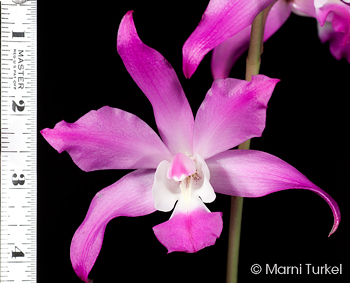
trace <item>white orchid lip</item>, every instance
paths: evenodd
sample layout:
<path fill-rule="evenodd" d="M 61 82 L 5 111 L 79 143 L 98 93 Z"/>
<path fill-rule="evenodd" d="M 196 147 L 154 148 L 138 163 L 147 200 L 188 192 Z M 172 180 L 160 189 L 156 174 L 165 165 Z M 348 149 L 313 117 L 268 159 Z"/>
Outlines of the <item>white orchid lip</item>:
<path fill-rule="evenodd" d="M 207 203 L 215 200 L 215 193 L 209 182 L 210 176 L 208 167 L 202 157 L 197 154 L 193 158 L 183 153 L 177 153 L 170 164 L 168 161 L 162 161 L 157 168 L 155 175 L 154 183 L 152 188 L 154 203 L 156 209 L 162 211 L 169 211 L 173 209 L 177 200 L 176 211 L 191 211 L 200 206 L 209 211 L 204 205 L 203 202 Z"/>

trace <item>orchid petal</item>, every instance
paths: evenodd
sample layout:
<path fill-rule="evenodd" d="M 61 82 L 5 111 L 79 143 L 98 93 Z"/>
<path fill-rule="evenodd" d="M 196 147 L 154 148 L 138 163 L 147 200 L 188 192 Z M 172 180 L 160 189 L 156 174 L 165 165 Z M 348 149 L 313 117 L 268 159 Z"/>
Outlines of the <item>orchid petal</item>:
<path fill-rule="evenodd" d="M 222 212 L 213 212 L 212 214 L 196 196 L 191 200 L 192 210 L 186 210 L 185 205 L 182 206 L 184 203 L 183 199 L 180 199 L 170 220 L 153 227 L 154 232 L 158 240 L 168 249 L 168 254 L 175 251 L 193 253 L 208 246 L 215 244 L 216 239 L 220 236 L 223 227 L 222 216 Z"/>
<path fill-rule="evenodd" d="M 229 76 L 231 69 L 241 55 L 248 49 L 249 45 L 251 30 L 251 24 L 249 26 L 243 29 L 233 36 L 229 38 L 225 41 L 216 47 L 213 51 L 211 62 L 211 66 L 212 74 L 214 79 L 221 78 L 225 79 Z M 285 1 L 277 1 L 271 8 L 266 21 L 265 28 L 264 37 L 264 41 L 268 40 L 284 23 L 287 20 L 291 13 L 291 9 L 289 3 Z"/>
<path fill-rule="evenodd" d="M 329 0 L 328 1 L 322 0 L 315 0 L 314 4 L 316 9 L 316 17 L 320 25 L 323 26 L 326 21 L 331 21 L 334 32 L 338 32 L 343 33 L 343 44 L 349 44 L 350 40 L 350 7 L 346 4 L 339 1 Z"/>
<path fill-rule="evenodd" d="M 340 221 L 340 212 L 337 203 L 324 191 L 310 181 L 301 173 L 293 167 L 279 158 L 267 153 L 253 150 L 230 150 L 217 155 L 211 158 L 206 160 L 208 166 L 211 173 L 211 184 L 213 185 L 215 192 L 234 196 L 247 197 L 260 197 L 275 192 L 288 189 L 306 189 L 314 192 L 323 198 L 328 204 L 333 212 L 334 222 L 330 235 L 336 231 Z"/>
<path fill-rule="evenodd" d="M 200 22 L 195 30 L 186 41 L 183 47 L 183 70 L 185 77 L 190 78 L 197 68 L 200 62 L 208 52 L 252 23 L 257 14 L 258 14 L 270 5 L 274 0 L 245 1 L 237 0 L 211 0 L 208 5 L 204 13 Z"/>
<path fill-rule="evenodd" d="M 94 264 L 100 251 L 102 245 L 105 229 L 108 222 L 115 217 L 124 216 L 134 217 L 146 215 L 155 211 L 152 196 L 151 189 L 153 181 L 154 170 L 137 170 L 130 173 L 115 183 L 96 194 L 91 203 L 86 216 L 83 222 L 77 230 L 74 235 L 71 243 L 70 254 L 72 265 L 79 278 L 86 282 L 90 271 Z"/>
<path fill-rule="evenodd" d="M 148 98 L 152 105 L 158 129 L 163 140 L 173 154 L 175 154 L 180 151 L 192 154 L 192 145 L 193 125 L 194 121 L 193 114 L 178 78 L 174 70 L 166 59 L 157 51 L 147 46 L 140 40 L 135 27 L 131 10 L 123 18 L 119 27 L 117 42 L 117 50 L 123 61 L 127 70 L 136 83 Z"/>
<path fill-rule="evenodd" d="M 67 123 L 64 121 L 57 123 L 54 129 L 45 129 L 40 132 L 48 142 L 60 153 L 64 151 L 68 152 L 78 167 L 85 171 L 89 171 L 105 169 L 117 169 L 156 168 L 162 160 L 171 160 L 172 156 L 157 134 L 144 122 L 136 116 L 122 110 L 105 106 L 96 111 L 91 111 L 82 117 L 74 123 Z"/>
<path fill-rule="evenodd" d="M 224 79 L 219 79 L 214 81 L 196 115 L 194 130 L 194 152 L 206 159 L 218 153 L 229 149 L 251 138 L 260 136 L 265 126 L 267 103 L 278 80 L 269 78 L 263 75 L 257 75 L 252 77 L 252 82 L 230 78 Z"/>
<path fill-rule="evenodd" d="M 329 46 L 330 51 L 333 56 L 338 60 L 339 60 L 345 57 L 349 64 L 350 62 L 350 43 L 346 44 L 343 44 L 343 37 L 342 33 L 340 33 L 334 32 L 332 25 L 328 22 L 326 22 L 322 28 L 318 23 L 318 34 L 321 41 L 323 43 L 327 41 L 330 41 Z"/>

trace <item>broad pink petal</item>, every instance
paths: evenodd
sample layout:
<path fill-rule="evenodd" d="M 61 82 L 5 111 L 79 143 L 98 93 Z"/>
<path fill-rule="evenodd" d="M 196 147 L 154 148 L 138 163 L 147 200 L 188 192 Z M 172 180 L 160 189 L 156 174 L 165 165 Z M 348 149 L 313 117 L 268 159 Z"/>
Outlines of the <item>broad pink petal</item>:
<path fill-rule="evenodd" d="M 153 228 L 155 234 L 158 240 L 168 249 L 168 254 L 175 251 L 193 253 L 210 245 L 214 245 L 216 240 L 220 235 L 223 227 L 222 216 L 222 212 L 211 212 L 201 209 L 197 209 L 193 211 L 185 213 L 181 212 L 177 213 L 169 220 L 154 227 Z"/>
<path fill-rule="evenodd" d="M 229 38 L 225 41 L 216 47 L 213 51 L 211 62 L 211 66 L 212 74 L 214 79 L 221 78 L 225 79 L 225 78 L 229 77 L 230 72 L 232 67 L 240 56 L 248 49 L 249 45 L 251 30 L 251 24 L 249 26 L 243 29 L 233 36 Z M 264 41 L 271 37 L 284 23 L 288 18 L 291 12 L 290 4 L 285 1 L 277 1 L 272 7 L 268 15 L 265 27 L 264 37 Z"/>
<path fill-rule="evenodd" d="M 206 160 L 208 166 L 211 174 L 211 184 L 216 192 L 234 196 L 249 197 L 260 197 L 275 192 L 288 189 L 306 189 L 314 192 L 323 198 L 328 204 L 333 212 L 334 220 L 333 226 L 329 235 L 335 232 L 340 222 L 340 212 L 337 203 L 324 191 L 310 181 L 301 173 L 293 167 L 279 158 L 264 152 L 252 150 L 230 150 L 217 155 L 211 158 Z"/>
<path fill-rule="evenodd" d="M 105 169 L 126 169 L 149 168 L 156 168 L 161 161 L 166 159 L 170 161 L 172 156 L 157 134 L 144 122 L 136 116 L 122 110 L 105 106 L 96 111 L 91 111 L 82 117 L 74 123 L 67 123 L 64 121 L 57 123 L 54 129 L 44 129 L 40 132 L 44 137 L 58 152 L 67 151 L 79 168 L 85 171 L 89 171 Z"/>
<path fill-rule="evenodd" d="M 70 254 L 72 265 L 79 278 L 86 282 L 90 271 L 93 266 L 100 251 L 102 245 L 105 229 L 108 222 L 113 218 L 121 216 L 135 217 L 149 214 L 155 211 L 153 203 L 152 193 L 151 189 L 154 175 L 154 170 L 137 170 L 130 173 L 115 183 L 97 193 L 91 203 L 85 219 L 75 233 L 72 240 L 70 250 Z"/>
<path fill-rule="evenodd" d="M 276 83 L 280 80 L 269 78 L 263 75 L 252 76 L 252 82 L 229 78 L 215 80 L 211 88 L 208 92 L 196 115 L 194 131 L 194 152 L 206 159 L 216 154 L 229 149 L 251 138 L 260 136 L 265 126 L 267 102 L 270 98 Z"/>
<path fill-rule="evenodd" d="M 350 41 L 350 6 L 340 1 L 330 0 L 315 0 L 316 17 L 321 26 L 323 26 L 327 20 L 332 23 L 333 30 L 336 32 L 339 32 L 343 34 L 343 38 L 342 43 L 347 45 Z"/>
<path fill-rule="evenodd" d="M 333 28 L 330 23 L 326 22 L 322 28 L 319 24 L 318 27 L 318 34 L 320 39 L 322 43 L 329 41 L 329 46 L 331 54 L 338 60 L 339 60 L 345 57 L 349 64 L 350 62 L 350 43 L 346 44 L 343 44 L 343 34 L 341 33 L 334 32 Z"/>
<path fill-rule="evenodd" d="M 181 152 L 180 152 L 175 155 L 170 164 L 169 168 L 167 172 L 167 178 L 172 179 L 176 181 L 182 181 L 182 180 L 196 172 L 196 166 L 194 161 L 190 157 L 185 154 Z"/>
<path fill-rule="evenodd" d="M 117 42 L 117 50 L 123 61 L 128 72 L 152 104 L 158 129 L 163 140 L 173 154 L 182 151 L 192 155 L 192 139 L 194 118 L 190 107 L 181 85 L 175 72 L 168 61 L 157 51 L 147 46 L 140 40 L 135 27 L 131 10 L 123 18 L 119 27 Z"/>
<path fill-rule="evenodd" d="M 239 0 L 211 0 L 208 5 L 204 13 L 200 22 L 195 30 L 186 41 L 183 47 L 183 70 L 185 77 L 190 78 L 197 68 L 200 62 L 207 53 L 214 48 L 252 23 L 256 15 L 271 4 L 274 0 L 245 1 Z"/>

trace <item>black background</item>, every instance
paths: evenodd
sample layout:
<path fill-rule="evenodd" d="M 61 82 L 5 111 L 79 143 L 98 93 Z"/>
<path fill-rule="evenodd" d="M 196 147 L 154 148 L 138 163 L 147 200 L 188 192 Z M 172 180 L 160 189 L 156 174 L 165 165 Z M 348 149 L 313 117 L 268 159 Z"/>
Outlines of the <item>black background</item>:
<path fill-rule="evenodd" d="M 349 282 L 349 238 L 349 148 L 348 144 L 349 66 L 345 59 L 338 61 L 331 56 L 327 44 L 321 44 L 317 35 L 316 20 L 292 15 L 285 24 L 264 46 L 261 69 L 262 74 L 281 79 L 272 96 L 267 113 L 267 126 L 262 137 L 253 139 L 251 147 L 276 155 L 294 166 L 333 197 L 339 204 L 342 214 L 342 222 L 334 235 L 327 237 L 333 223 L 332 213 L 325 201 L 312 192 L 301 190 L 287 190 L 260 198 L 244 200 L 239 272 L 239 282 L 260 282 L 265 279 L 271 282 L 309 282 L 314 279 L 320 282 Z M 107 105 L 133 113 L 156 129 L 151 105 L 127 72 L 115 48 L 118 26 L 124 14 L 133 9 L 135 24 L 142 42 L 161 52 L 174 68 L 195 113 L 211 85 L 210 62 L 211 52 L 206 56 L 191 79 L 185 79 L 182 72 L 182 45 L 200 21 L 208 1 L 130 1 L 38 1 L 38 129 L 51 128 L 59 121 L 73 122 L 89 111 Z M 149 279 L 153 282 L 225 282 L 230 196 L 217 195 L 216 201 L 208 206 L 211 211 L 222 211 L 224 224 L 222 235 L 213 246 L 204 249 L 195 254 L 177 253 L 169 254 L 153 235 L 152 227 L 167 220 L 171 213 L 156 212 L 143 217 L 114 219 L 108 224 L 101 252 L 90 275 L 97 282 L 142 282 Z M 67 153 L 59 154 L 38 134 L 38 282 L 81 282 L 72 269 L 69 256 L 70 241 L 75 231 L 83 220 L 93 196 L 100 190 L 118 180 L 129 170 L 110 170 L 85 173 L 74 164 Z M 302 275 L 251 275 L 250 268 L 254 263 L 274 265 L 297 266 L 309 263 L 316 265 L 343 265 L 343 275 L 307 275 L 305 269 Z M 246 53 L 237 63 L 231 73 L 231 77 L 244 79 Z"/>

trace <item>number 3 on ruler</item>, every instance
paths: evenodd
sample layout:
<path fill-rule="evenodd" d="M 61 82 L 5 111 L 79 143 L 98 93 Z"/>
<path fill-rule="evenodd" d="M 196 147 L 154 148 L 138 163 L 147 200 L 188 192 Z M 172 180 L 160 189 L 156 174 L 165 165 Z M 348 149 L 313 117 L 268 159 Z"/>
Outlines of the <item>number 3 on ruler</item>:
<path fill-rule="evenodd" d="M 19 178 L 18 178 L 16 173 L 15 172 L 12 176 L 12 181 L 13 185 L 17 186 L 19 183 L 19 185 L 23 185 L 25 182 L 25 176 L 22 174 L 20 174 Z"/>

